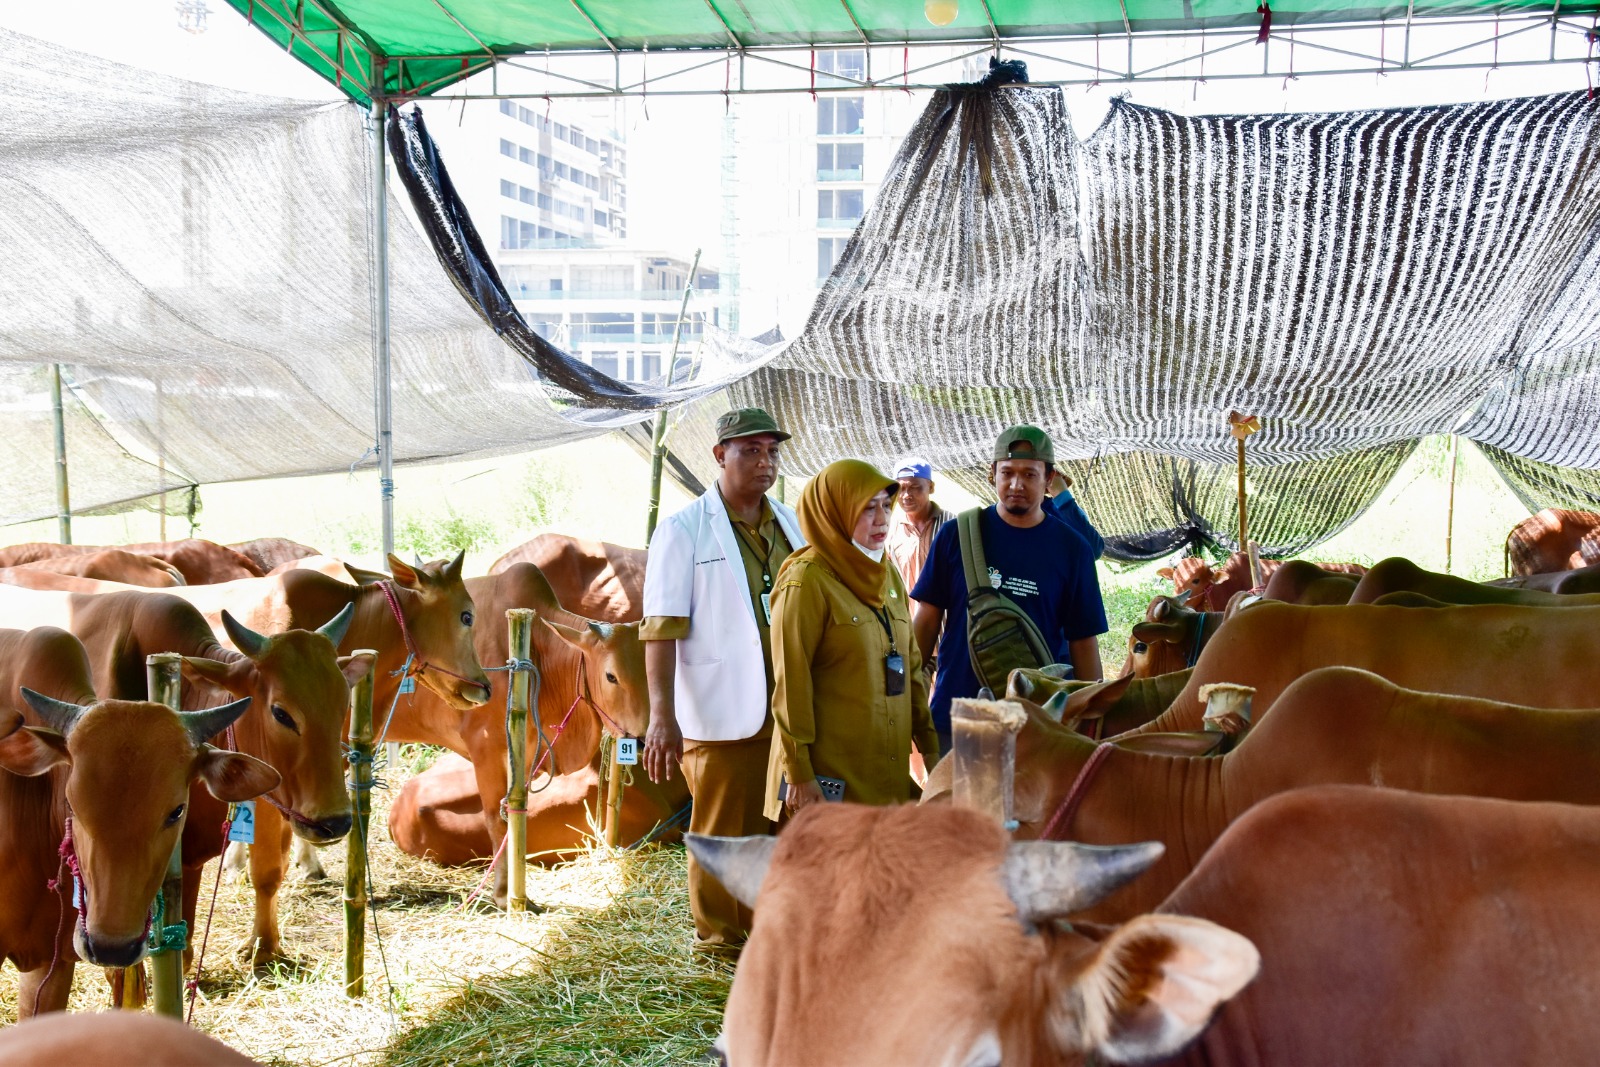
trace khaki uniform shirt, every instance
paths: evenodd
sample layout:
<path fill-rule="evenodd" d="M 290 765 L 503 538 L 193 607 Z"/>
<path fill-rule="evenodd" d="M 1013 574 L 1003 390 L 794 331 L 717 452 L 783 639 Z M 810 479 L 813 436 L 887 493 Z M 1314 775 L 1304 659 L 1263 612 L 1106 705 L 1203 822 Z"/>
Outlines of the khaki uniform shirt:
<path fill-rule="evenodd" d="M 899 573 L 907 590 L 913 588 L 928 558 L 935 535 L 943 524 L 955 518 L 954 514 L 946 511 L 930 500 L 930 510 L 924 526 L 920 530 L 903 511 L 896 507 L 891 517 L 890 532 L 884 547 Z M 916 602 L 911 601 L 914 612 Z"/>
<path fill-rule="evenodd" d="M 749 587 L 766 669 L 768 702 L 773 694 L 775 682 L 770 624 L 761 602 L 762 594 L 775 586 L 778 570 L 792 551 L 768 500 L 763 496 L 757 526 L 752 526 L 729 511 Z M 641 620 L 640 640 L 678 640 L 688 637 L 691 621 L 689 617 L 651 616 Z M 754 737 L 769 736 L 770 724 Z"/>
<path fill-rule="evenodd" d="M 904 659 L 907 673 L 905 692 L 895 697 L 885 693 L 885 658 L 890 649 L 890 639 L 874 610 L 858 599 L 821 561 L 807 558 L 786 571 L 774 597 L 773 658 L 776 683 L 772 704 L 775 728 L 767 784 L 766 815 L 776 820 L 784 807 L 777 793 L 781 779 L 802 784 L 821 775 L 845 780 L 845 801 L 870 804 L 904 803 L 912 797 L 908 763 L 912 743 L 932 762 L 939 749 L 928 704 L 928 689 L 913 631 L 904 586 L 894 574 L 891 598 L 884 603 L 896 649 Z"/>

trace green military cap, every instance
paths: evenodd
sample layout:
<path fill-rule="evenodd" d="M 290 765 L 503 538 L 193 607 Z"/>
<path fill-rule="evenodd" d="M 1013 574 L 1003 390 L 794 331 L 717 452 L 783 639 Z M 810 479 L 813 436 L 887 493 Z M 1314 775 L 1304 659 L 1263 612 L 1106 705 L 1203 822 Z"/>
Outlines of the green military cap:
<path fill-rule="evenodd" d="M 716 424 L 716 443 L 720 444 L 734 438 L 764 434 L 771 435 L 781 442 L 790 439 L 791 435 L 779 428 L 771 415 L 761 408 L 742 408 L 728 411 L 719 418 Z"/>
<path fill-rule="evenodd" d="M 1017 425 L 1006 429 L 998 436 L 993 457 L 995 462 L 1011 459 L 1039 460 L 1049 464 L 1054 464 L 1053 444 L 1047 434 L 1040 428 L 1030 425 Z"/>

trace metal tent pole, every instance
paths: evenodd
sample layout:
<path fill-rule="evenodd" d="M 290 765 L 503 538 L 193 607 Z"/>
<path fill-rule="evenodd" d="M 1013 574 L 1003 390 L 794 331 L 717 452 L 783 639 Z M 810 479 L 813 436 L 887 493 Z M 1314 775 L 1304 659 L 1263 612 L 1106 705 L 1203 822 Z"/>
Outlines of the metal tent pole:
<path fill-rule="evenodd" d="M 370 112 L 373 154 L 372 204 L 374 244 L 372 270 L 374 282 L 374 334 L 376 353 L 375 382 L 377 448 L 379 471 L 382 541 L 385 559 L 394 552 L 393 426 L 390 327 L 387 201 L 386 101 L 382 94 L 386 59 L 374 55 L 372 103 Z M 393 767 L 399 760 L 399 743 L 389 741 L 385 747 L 388 764 Z"/>
<path fill-rule="evenodd" d="M 58 508 L 58 536 L 61 544 L 72 544 L 68 472 L 61 376 L 61 365 L 52 363 L 51 392 L 53 413 L 55 470 Z"/>
<path fill-rule="evenodd" d="M 657 414 L 653 433 L 650 490 L 647 513 L 646 544 L 654 534 L 659 515 L 661 484 L 665 452 L 665 440 L 668 412 L 664 406 Z M 681 336 L 689 297 L 695 285 L 701 253 L 701 249 L 696 249 L 686 282 L 674 334 L 665 380 L 665 387 L 670 389 L 673 381 Z"/>

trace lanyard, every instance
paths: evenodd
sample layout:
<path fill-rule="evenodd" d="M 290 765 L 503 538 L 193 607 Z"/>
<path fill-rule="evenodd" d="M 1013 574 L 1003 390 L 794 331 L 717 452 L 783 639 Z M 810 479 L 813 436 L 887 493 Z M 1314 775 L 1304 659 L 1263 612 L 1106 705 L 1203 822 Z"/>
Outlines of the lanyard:
<path fill-rule="evenodd" d="M 763 592 L 771 592 L 772 585 L 770 561 L 777 542 L 777 530 L 768 542 L 761 563 L 763 587 Z M 747 536 L 741 524 L 735 523 L 736 534 L 751 548 L 753 554 L 759 550 L 759 545 L 755 542 L 761 540 L 759 533 L 755 534 L 756 541 Z"/>
<path fill-rule="evenodd" d="M 889 620 L 887 609 L 870 608 L 884 630 L 889 640 L 891 656 L 897 654 L 896 641 Z"/>

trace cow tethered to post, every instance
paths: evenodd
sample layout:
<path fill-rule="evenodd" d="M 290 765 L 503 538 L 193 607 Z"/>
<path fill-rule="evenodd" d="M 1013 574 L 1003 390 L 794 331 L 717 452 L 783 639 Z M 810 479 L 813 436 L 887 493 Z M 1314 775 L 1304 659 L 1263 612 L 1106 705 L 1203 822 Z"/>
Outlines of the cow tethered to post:
<path fill-rule="evenodd" d="M 352 688 L 348 759 L 350 772 L 348 783 L 354 825 L 346 840 L 347 859 L 343 899 L 344 909 L 344 969 L 346 995 L 353 998 L 364 996 L 365 922 L 368 899 L 366 889 L 366 851 L 371 810 L 371 790 L 373 786 L 373 715 L 374 671 L 368 671 Z M 357 657 L 369 656 L 376 660 L 377 651 L 360 648 L 353 653 Z"/>
<path fill-rule="evenodd" d="M 187 816 L 187 807 L 179 819 L 179 841 L 174 847 L 160 891 L 160 905 L 151 926 L 151 981 L 155 1012 L 182 1020 L 183 1016 L 182 980 L 183 953 L 187 945 L 187 928 L 181 917 L 183 900 L 182 825 Z M 181 668 L 184 658 L 176 653 L 158 653 L 147 656 L 147 682 L 152 701 L 166 705 L 176 712 L 181 710 Z M 178 916 L 177 923 L 169 922 L 169 916 Z"/>
<path fill-rule="evenodd" d="M 526 883 L 528 770 L 526 757 L 528 720 L 531 704 L 531 632 L 535 611 L 524 608 L 513 608 L 506 611 L 510 653 L 506 723 L 508 758 L 508 786 L 506 798 L 508 885 L 506 908 L 509 913 L 527 911 Z"/>
<path fill-rule="evenodd" d="M 1013 805 L 1016 736 L 1028 719 L 1024 710 L 1016 702 L 961 698 L 952 703 L 952 800 L 956 805 L 985 813 L 997 819 L 1009 830 L 1016 828 Z"/>

